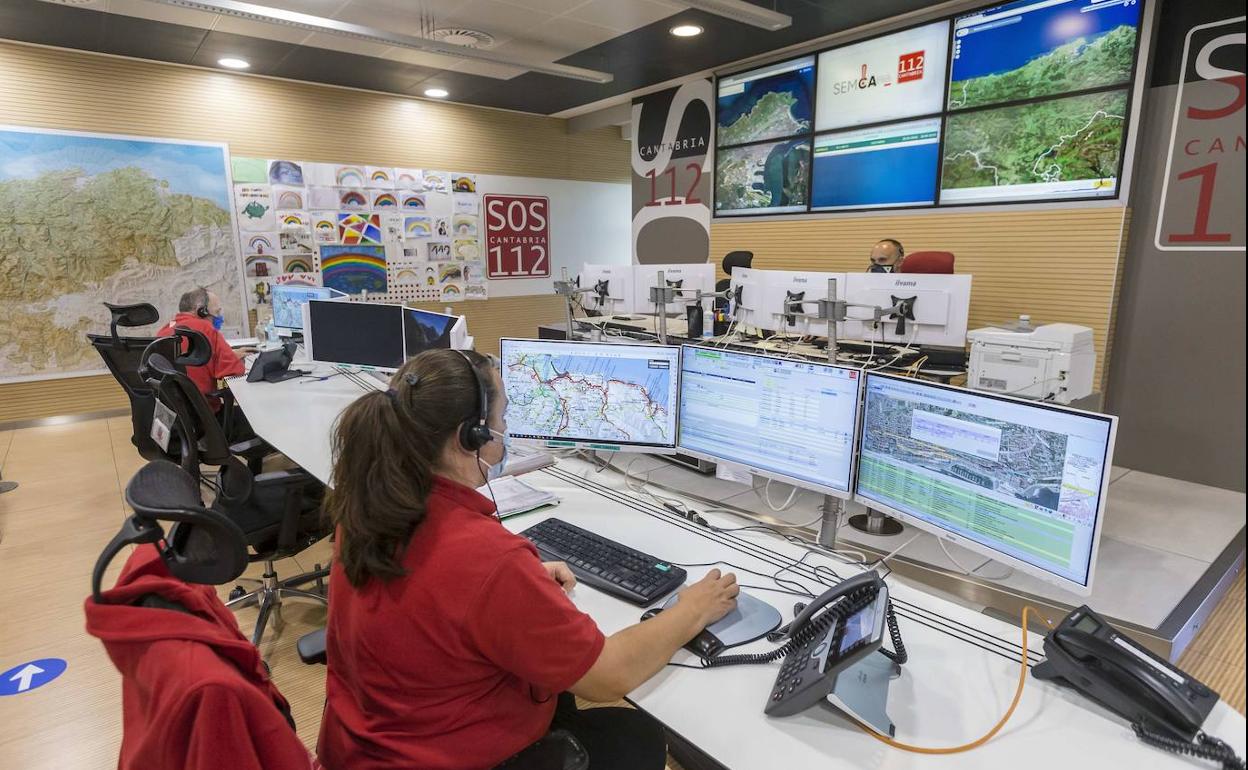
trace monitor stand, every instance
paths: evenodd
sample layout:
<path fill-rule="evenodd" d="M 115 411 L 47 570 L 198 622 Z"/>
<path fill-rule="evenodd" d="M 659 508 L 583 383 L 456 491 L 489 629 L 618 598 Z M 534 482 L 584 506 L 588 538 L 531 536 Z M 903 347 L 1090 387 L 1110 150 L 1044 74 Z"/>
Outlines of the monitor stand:
<path fill-rule="evenodd" d="M 879 733 L 890 737 L 895 737 L 895 726 L 887 712 L 888 697 L 891 680 L 899 676 L 900 666 L 877 651 L 837 674 L 832 693 L 827 696 L 828 703 Z"/>
<path fill-rule="evenodd" d="M 873 509 L 868 509 L 867 514 L 859 514 L 849 517 L 849 525 L 859 531 L 869 534 L 881 536 L 894 536 L 904 531 L 904 526 L 897 520 Z"/>

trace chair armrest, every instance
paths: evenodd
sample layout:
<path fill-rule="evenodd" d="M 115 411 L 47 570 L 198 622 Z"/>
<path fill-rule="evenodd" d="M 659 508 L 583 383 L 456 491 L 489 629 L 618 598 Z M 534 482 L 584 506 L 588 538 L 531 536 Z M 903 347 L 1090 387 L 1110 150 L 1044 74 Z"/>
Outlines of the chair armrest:
<path fill-rule="evenodd" d="M 305 471 L 301 470 L 279 470 L 264 473 L 254 476 L 254 483 L 258 485 L 287 485 L 291 486 L 311 483 L 318 481 Z"/>
<path fill-rule="evenodd" d="M 229 447 L 231 454 L 246 456 L 262 452 L 266 454 L 272 453 L 276 451 L 269 444 L 259 437 L 255 437 L 250 439 L 233 444 Z"/>
<path fill-rule="evenodd" d="M 326 643 L 326 630 L 323 628 L 303 635 L 297 641 L 297 647 L 298 653 L 303 663 L 311 665 L 318 664 L 325 664 L 327 660 Z"/>

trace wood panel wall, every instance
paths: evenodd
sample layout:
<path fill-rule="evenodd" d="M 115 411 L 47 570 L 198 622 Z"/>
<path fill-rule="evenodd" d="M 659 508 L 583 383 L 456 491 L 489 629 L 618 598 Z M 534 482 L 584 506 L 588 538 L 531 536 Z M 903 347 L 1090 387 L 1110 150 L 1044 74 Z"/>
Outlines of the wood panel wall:
<path fill-rule="evenodd" d="M 629 178 L 628 146 L 614 126 L 571 135 L 565 121 L 538 116 L 118 58 L 0 41 L 0 124 L 207 141 L 226 141 L 234 155 L 422 168 L 430 167 L 492 174 L 625 183 Z M 50 416 L 91 412 L 127 405 L 123 392 L 108 376 L 0 385 L 0 423 Z M 496 353 L 498 336 L 535 334 L 537 324 L 560 319 L 562 310 L 555 296 L 504 298 L 458 303 L 481 350 Z M 437 302 L 429 307 L 440 311 L 445 306 Z"/>
<path fill-rule="evenodd" d="M 1060 321 L 1092 327 L 1098 357 L 1095 381 L 1102 390 L 1119 284 L 1125 210 L 1119 207 L 1019 211 L 989 207 L 970 212 L 899 213 L 895 215 L 773 220 L 714 221 L 711 230 L 711 260 L 718 263 L 727 252 L 740 249 L 753 251 L 755 268 L 859 272 L 866 269 L 871 245 L 887 236 L 901 241 L 907 253 L 928 250 L 952 251 L 956 258 L 956 272 L 974 275 L 968 328 L 980 328 L 1028 313 L 1036 321 Z"/>

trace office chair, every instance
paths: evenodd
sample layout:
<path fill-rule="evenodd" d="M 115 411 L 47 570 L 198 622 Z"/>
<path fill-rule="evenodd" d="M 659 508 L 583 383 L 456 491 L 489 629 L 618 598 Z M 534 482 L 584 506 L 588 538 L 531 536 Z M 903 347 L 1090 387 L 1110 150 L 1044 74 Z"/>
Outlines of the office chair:
<path fill-rule="evenodd" d="M 734 268 L 739 267 L 748 269 L 752 266 L 753 252 L 741 250 L 728 252 L 723 259 L 722 264 L 723 269 L 730 277 Z M 717 294 L 731 289 L 731 277 L 717 280 L 715 287 Z M 716 298 L 715 303 L 716 309 L 727 309 L 728 303 L 727 299 Z"/>
<path fill-rule="evenodd" d="M 145 326 L 159 322 L 159 313 L 153 305 L 146 303 L 123 305 L 103 303 L 109 310 L 111 318 L 109 334 L 86 334 L 87 339 L 101 356 L 106 366 L 128 397 L 131 408 L 132 431 L 131 442 L 146 460 L 161 459 L 165 455 L 151 438 L 151 421 L 155 399 L 151 389 L 139 373 L 140 362 L 143 352 L 157 338 L 151 337 L 120 337 L 118 327 L 132 327 Z"/>
<path fill-rule="evenodd" d="M 921 251 L 906 255 L 902 261 L 899 272 L 917 274 L 954 274 L 954 253 L 943 251 Z"/>
<path fill-rule="evenodd" d="M 176 433 L 182 468 L 198 481 L 204 481 L 200 465 L 216 466 L 215 495 L 211 508 L 224 514 L 241 528 L 252 553 L 249 560 L 264 562 L 264 571 L 256 589 L 247 593 L 238 585 L 225 605 L 232 609 L 258 605 L 259 613 L 252 639 L 258 646 L 271 615 L 280 623 L 280 609 L 283 598 L 296 598 L 327 604 L 324 595 L 296 588 L 314 580 L 320 589 L 329 570 L 321 568 L 283 580 L 276 573 L 274 561 L 296 555 L 329 534 L 332 528 L 324 523 L 319 510 L 325 486 L 301 469 L 257 473 L 247 465 L 248 453 L 264 442 L 257 439 L 230 445 L 204 397 L 191 380 L 159 352 L 148 356 L 144 370 L 158 399 L 176 415 L 178 426 Z M 178 330 L 202 338 L 196 331 Z"/>
<path fill-rule="evenodd" d="M 126 486 L 125 499 L 133 512 L 99 556 L 92 571 L 91 596 L 86 605 L 87 630 L 104 643 L 122 675 L 124 713 L 119 768 L 185 767 L 193 759 L 203 765 L 205 746 L 228 735 L 221 762 L 246 757 L 267 768 L 318 768 L 297 736 L 289 704 L 273 684 L 258 651 L 239 652 L 247 641 L 211 586 L 234 581 L 248 565 L 244 532 L 224 514 L 201 506 L 198 486 L 191 476 L 171 462 L 154 461 L 141 468 Z M 130 545 L 136 545 L 115 587 L 103 592 L 101 582 L 110 562 Z M 221 724 L 222 713 L 247 714 L 243 720 Z M 199 685 L 211 685 L 213 698 L 204 699 L 195 693 Z M 143 636 L 116 632 L 143 628 Z"/>

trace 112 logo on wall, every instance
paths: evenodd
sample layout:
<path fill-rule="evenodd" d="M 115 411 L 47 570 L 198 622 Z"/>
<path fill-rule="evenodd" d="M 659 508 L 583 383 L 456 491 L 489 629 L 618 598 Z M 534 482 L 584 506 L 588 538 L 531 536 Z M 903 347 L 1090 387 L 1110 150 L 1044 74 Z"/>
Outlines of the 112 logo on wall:
<path fill-rule="evenodd" d="M 922 79 L 924 74 L 925 51 L 921 50 L 914 52 L 903 54 L 899 57 L 898 66 L 897 83 L 903 83 Z"/>

